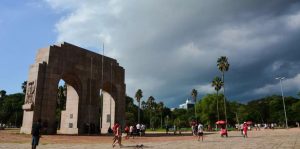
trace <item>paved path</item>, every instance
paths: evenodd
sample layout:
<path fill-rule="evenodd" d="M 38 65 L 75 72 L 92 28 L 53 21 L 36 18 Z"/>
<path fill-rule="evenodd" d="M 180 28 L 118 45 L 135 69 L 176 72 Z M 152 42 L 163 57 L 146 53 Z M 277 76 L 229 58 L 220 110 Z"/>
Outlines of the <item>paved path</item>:
<path fill-rule="evenodd" d="M 241 137 L 240 132 L 234 131 L 229 132 L 229 138 L 222 138 L 216 133 L 205 135 L 204 141 L 197 141 L 197 138 L 192 136 L 181 136 L 145 137 L 126 140 L 123 139 L 123 148 L 135 148 L 136 144 L 143 144 L 145 149 L 149 148 L 158 149 L 164 149 L 168 148 L 173 149 L 197 149 L 201 148 L 216 149 L 300 149 L 300 129 L 296 128 L 285 130 L 286 129 L 271 130 L 249 131 L 248 138 Z M 56 136 L 51 136 L 48 139 L 46 135 L 44 140 L 42 137 L 41 143 L 38 147 L 38 149 L 104 149 L 111 148 L 111 138 L 109 137 L 104 138 L 95 136 L 96 140 L 93 140 L 93 137 L 88 136 L 80 138 L 82 140 L 83 138 L 85 142 L 71 141 L 75 139 L 73 138 L 78 138 L 78 136 L 74 136 L 70 137 L 66 136 L 67 137 L 63 139 L 69 140 L 64 143 L 58 140 L 55 140 Z M 22 143 L 8 143 L 11 141 L 7 140 L 5 143 L 4 140 L 1 136 L 1 131 L 0 134 L 0 148 L 11 149 L 21 149 L 30 148 L 30 142 Z M 102 141 L 96 142 L 101 139 Z M 118 146 L 114 148 L 119 148 Z"/>

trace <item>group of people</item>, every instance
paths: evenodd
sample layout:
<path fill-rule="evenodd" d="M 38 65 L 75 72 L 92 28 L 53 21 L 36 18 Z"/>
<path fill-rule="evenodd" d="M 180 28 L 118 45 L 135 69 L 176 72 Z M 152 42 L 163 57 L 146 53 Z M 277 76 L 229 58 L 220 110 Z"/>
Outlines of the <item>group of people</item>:
<path fill-rule="evenodd" d="M 251 125 L 246 122 L 245 122 L 240 125 L 238 124 L 236 125 L 237 129 L 241 131 L 241 135 L 245 138 L 249 137 L 248 136 L 247 134 L 248 130 L 250 130 L 251 127 L 249 126 Z M 221 130 L 220 132 L 221 136 L 227 135 L 226 136 L 226 137 L 228 136 L 227 131 L 227 128 L 226 130 L 225 125 L 223 125 L 222 127 L 221 125 Z M 224 131 L 225 131 L 227 132 L 223 132 Z"/>
<path fill-rule="evenodd" d="M 130 137 L 134 138 L 136 136 L 141 136 L 145 135 L 146 127 L 144 124 L 137 124 L 135 125 L 126 125 L 125 128 L 124 132 L 126 133 L 126 137 L 124 138 L 129 139 Z"/>
<path fill-rule="evenodd" d="M 135 125 L 126 125 L 124 131 L 126 134 L 125 139 L 129 139 L 130 137 L 134 138 L 136 136 L 140 136 L 145 135 L 146 127 L 144 124 L 137 124 Z M 113 146 L 114 148 L 116 144 L 119 144 L 120 148 L 122 145 L 121 143 L 122 139 L 122 132 L 121 127 L 119 123 L 115 123 L 112 130 L 114 135 L 112 147 Z"/>
<path fill-rule="evenodd" d="M 138 124 L 134 125 L 126 125 L 124 131 L 127 135 L 126 134 L 125 139 L 129 139 L 130 137 L 134 138 L 134 136 L 140 136 L 145 135 L 146 127 L 144 124 Z M 32 149 L 36 149 L 36 147 L 39 143 L 39 140 L 41 136 L 41 131 L 42 127 L 40 119 L 35 123 L 34 124 L 33 123 L 31 135 L 32 133 Z M 117 143 L 120 146 L 122 146 L 122 131 L 121 126 L 119 123 L 115 123 L 111 130 L 110 130 L 113 134 L 113 142 L 112 146 L 115 147 Z M 204 126 L 199 122 L 192 122 L 191 125 L 192 131 L 192 135 L 194 136 L 198 136 L 198 141 L 202 140 L 203 142 L 203 136 Z M 248 137 L 247 132 L 250 126 L 247 122 L 244 122 L 244 123 L 240 125 L 240 130 L 243 137 L 246 138 Z M 221 129 L 220 132 L 221 136 L 228 136 L 227 134 L 227 130 L 225 127 L 225 125 L 221 125 Z M 267 127 L 264 128 L 271 128 L 271 129 L 275 127 L 275 124 L 270 124 L 269 126 L 267 125 L 262 125 Z M 260 124 L 256 124 L 254 125 L 256 129 L 260 129 Z M 168 135 L 169 128 L 170 127 L 166 127 L 166 132 Z"/>
<path fill-rule="evenodd" d="M 275 129 L 276 126 L 277 128 L 277 124 L 275 123 L 268 123 L 270 124 L 264 123 L 266 124 L 254 124 L 254 129 L 256 130 L 260 130 L 261 128 L 268 129 Z"/>
<path fill-rule="evenodd" d="M 204 126 L 200 123 L 202 122 L 195 123 L 197 122 L 192 122 L 192 127 L 191 125 L 192 131 L 192 135 L 194 136 L 198 136 L 198 142 L 200 139 L 200 137 L 203 142 L 203 134 L 204 136 L 203 130 L 204 132 Z"/>

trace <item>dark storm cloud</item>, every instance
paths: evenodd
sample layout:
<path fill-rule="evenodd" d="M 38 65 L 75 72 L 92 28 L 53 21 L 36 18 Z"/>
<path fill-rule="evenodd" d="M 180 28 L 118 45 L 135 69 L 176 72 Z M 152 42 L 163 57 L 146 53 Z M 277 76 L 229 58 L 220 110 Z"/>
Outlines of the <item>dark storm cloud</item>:
<path fill-rule="evenodd" d="M 58 41 L 66 40 L 87 47 L 100 47 L 99 39 L 105 42 L 108 55 L 117 58 L 120 63 L 126 70 L 127 94 L 133 97 L 136 90 L 140 88 L 144 91 L 144 101 L 151 95 L 158 100 L 162 100 L 169 106 L 175 106 L 189 97 L 192 89 L 197 88 L 200 97 L 208 93 L 213 93 L 214 91 L 210 84 L 213 78 L 220 74 L 215 63 L 219 57 L 224 55 L 228 57 L 231 65 L 229 71 L 225 74 L 227 93 L 228 98 L 234 100 L 245 101 L 276 93 L 278 93 L 278 81 L 273 78 L 280 75 L 288 77 L 285 83 L 288 95 L 294 95 L 300 88 L 294 82 L 300 82 L 299 58 L 300 18 L 300 3 L 295 0 L 217 0 L 213 1 L 197 0 L 183 1 L 179 0 L 159 1 L 123 1 L 113 0 L 106 2 L 100 2 L 95 0 L 86 2 L 78 1 L 66 1 L 71 4 L 66 9 L 70 12 L 57 23 L 56 28 L 59 34 Z M 46 0 L 55 10 L 64 8 L 67 3 L 57 0 Z"/>

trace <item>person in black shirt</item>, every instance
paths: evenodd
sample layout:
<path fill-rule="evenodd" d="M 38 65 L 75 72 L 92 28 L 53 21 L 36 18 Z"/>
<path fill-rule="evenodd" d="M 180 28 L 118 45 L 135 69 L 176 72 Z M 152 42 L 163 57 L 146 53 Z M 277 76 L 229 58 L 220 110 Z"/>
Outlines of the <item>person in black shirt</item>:
<path fill-rule="evenodd" d="M 36 149 L 37 144 L 38 145 L 40 137 L 41 136 L 40 133 L 42 127 L 41 124 L 41 119 L 37 119 L 39 120 L 34 124 L 33 123 L 32 129 L 32 133 L 31 131 L 32 137 L 32 149 Z"/>

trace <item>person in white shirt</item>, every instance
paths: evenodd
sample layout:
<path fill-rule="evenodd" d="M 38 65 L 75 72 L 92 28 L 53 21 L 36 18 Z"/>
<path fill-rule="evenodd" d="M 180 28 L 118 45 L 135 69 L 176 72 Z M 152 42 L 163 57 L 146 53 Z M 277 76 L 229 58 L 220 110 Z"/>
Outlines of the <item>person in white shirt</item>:
<path fill-rule="evenodd" d="M 198 128 L 198 142 L 200 139 L 201 136 L 202 138 L 202 142 L 203 140 L 203 126 L 199 121 Z"/>
<path fill-rule="evenodd" d="M 140 129 L 141 125 L 139 124 L 137 124 L 136 127 L 137 131 L 136 129 L 137 133 L 137 135 L 141 135 L 140 134 L 141 127 Z"/>
<path fill-rule="evenodd" d="M 143 124 L 141 126 L 141 132 L 140 136 L 145 135 L 146 126 Z"/>
<path fill-rule="evenodd" d="M 129 132 L 131 137 L 134 139 L 134 126 L 131 125 L 129 128 Z"/>

